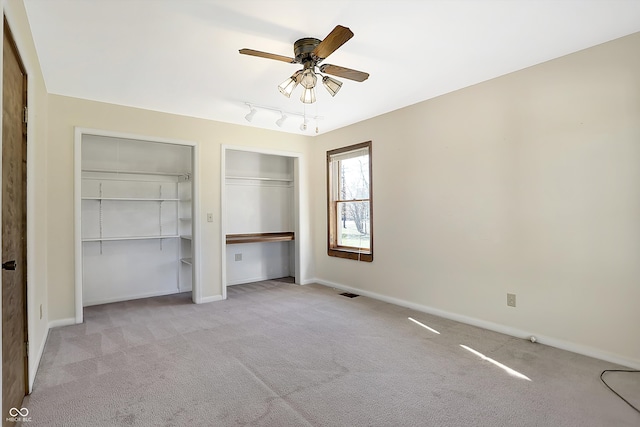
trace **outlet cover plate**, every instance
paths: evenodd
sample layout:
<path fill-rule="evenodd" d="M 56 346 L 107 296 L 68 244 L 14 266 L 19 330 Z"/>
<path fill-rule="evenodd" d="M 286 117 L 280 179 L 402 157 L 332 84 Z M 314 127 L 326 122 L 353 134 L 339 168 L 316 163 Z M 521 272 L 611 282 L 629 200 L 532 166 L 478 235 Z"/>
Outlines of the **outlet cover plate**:
<path fill-rule="evenodd" d="M 507 293 L 507 306 L 514 307 L 516 307 L 516 295 L 514 294 Z"/>

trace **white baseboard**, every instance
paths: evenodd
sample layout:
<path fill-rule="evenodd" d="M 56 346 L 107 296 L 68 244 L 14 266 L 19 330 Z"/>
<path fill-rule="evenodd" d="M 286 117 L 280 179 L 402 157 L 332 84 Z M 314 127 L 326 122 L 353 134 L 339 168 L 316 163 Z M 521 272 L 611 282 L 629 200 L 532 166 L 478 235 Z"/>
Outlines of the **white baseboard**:
<path fill-rule="evenodd" d="M 213 295 L 215 296 L 203 297 L 202 297 L 199 303 L 201 304 L 203 303 L 207 303 L 219 301 L 223 300 L 223 299 L 222 295 Z"/>
<path fill-rule="evenodd" d="M 48 325 L 48 329 L 50 329 L 56 327 L 67 326 L 76 324 L 76 319 L 74 318 L 68 318 L 64 319 L 59 319 L 51 321 L 49 321 Z"/>
<path fill-rule="evenodd" d="M 567 341 L 552 337 L 543 336 L 530 332 L 508 326 L 450 312 L 404 300 L 376 293 L 341 284 L 321 279 L 316 279 L 304 284 L 317 283 L 326 286 L 335 288 L 393 304 L 440 317 L 452 320 L 519 338 L 527 339 L 535 334 L 538 343 L 547 345 L 564 350 L 635 369 L 640 369 L 640 361 L 623 357 L 603 350 Z"/>
<path fill-rule="evenodd" d="M 40 343 L 39 344 L 38 351 L 34 358 L 31 354 L 29 356 L 29 365 L 30 365 L 28 370 L 29 374 L 29 383 L 28 385 L 30 394 L 33 390 L 33 386 L 35 379 L 40 363 L 44 350 L 50 328 L 50 324 L 47 324 L 46 330 Z M 30 353 L 33 347 L 30 342 L 29 347 Z"/>
<path fill-rule="evenodd" d="M 227 280 L 227 286 L 231 286 L 235 285 L 251 283 L 262 281 L 277 279 L 289 276 L 288 272 L 280 274 L 274 275 L 266 275 L 246 278 L 242 278 L 234 280 Z"/>
<path fill-rule="evenodd" d="M 127 301 L 146 298 L 176 294 L 182 292 L 177 289 L 175 289 L 168 291 L 154 292 L 132 295 L 110 298 L 103 299 L 86 302 L 84 304 L 85 307 L 89 306 L 105 304 L 116 302 Z"/>

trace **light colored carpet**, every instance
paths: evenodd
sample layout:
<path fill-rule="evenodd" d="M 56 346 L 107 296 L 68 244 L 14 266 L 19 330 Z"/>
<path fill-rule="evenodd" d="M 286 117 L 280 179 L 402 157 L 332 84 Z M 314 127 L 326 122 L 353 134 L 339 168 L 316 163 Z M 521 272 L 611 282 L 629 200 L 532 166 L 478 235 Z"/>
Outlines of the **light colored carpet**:
<path fill-rule="evenodd" d="M 318 285 L 299 286 L 279 280 L 229 287 L 227 300 L 198 306 L 190 303 L 190 293 L 85 308 L 85 324 L 51 329 L 32 394 L 25 399 L 31 418 L 30 426 L 525 426 L 640 426 L 640 415 L 602 385 L 599 373 L 616 365 L 425 314 L 360 296 L 352 299 L 339 295 L 340 291 Z M 628 399 L 640 405 L 640 378 L 611 373 L 607 379 L 613 387 L 623 387 Z M 519 378 L 463 348 L 461 343 L 527 376 L 530 380 Z M 409 316 L 440 332 L 436 334 L 411 321 Z"/>

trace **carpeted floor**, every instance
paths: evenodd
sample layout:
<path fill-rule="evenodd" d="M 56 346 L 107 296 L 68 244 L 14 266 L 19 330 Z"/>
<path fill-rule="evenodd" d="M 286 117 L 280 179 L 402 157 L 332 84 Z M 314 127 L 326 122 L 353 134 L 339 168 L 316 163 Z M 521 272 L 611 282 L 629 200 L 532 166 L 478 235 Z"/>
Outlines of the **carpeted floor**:
<path fill-rule="evenodd" d="M 24 425 L 40 426 L 440 426 L 639 426 L 640 415 L 600 383 L 599 374 L 603 369 L 620 368 L 609 363 L 522 340 L 363 297 L 349 298 L 339 295 L 341 291 L 318 285 L 300 286 L 279 280 L 229 287 L 227 300 L 198 306 L 190 302 L 190 293 L 85 308 L 85 324 L 51 329 L 32 394 L 24 400 L 32 421 Z M 606 379 L 636 406 L 640 406 L 640 376 L 611 373 Z M 529 378 L 520 378 L 461 346 L 473 349 Z M 435 330 L 439 335 L 408 319 L 410 317 Z"/>

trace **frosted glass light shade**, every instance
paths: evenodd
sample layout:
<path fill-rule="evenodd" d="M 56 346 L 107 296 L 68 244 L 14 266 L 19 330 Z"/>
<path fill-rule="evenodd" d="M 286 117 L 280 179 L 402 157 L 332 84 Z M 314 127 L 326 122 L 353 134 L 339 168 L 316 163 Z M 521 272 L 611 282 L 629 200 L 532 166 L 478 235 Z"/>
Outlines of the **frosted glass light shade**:
<path fill-rule="evenodd" d="M 343 83 L 339 81 L 328 76 L 323 76 L 322 82 L 325 87 L 329 93 L 333 96 L 339 91 Z"/>
<path fill-rule="evenodd" d="M 303 87 L 307 89 L 311 89 L 315 87 L 317 80 L 317 78 L 312 68 L 306 68 L 302 73 L 301 81 L 300 82 Z"/>
<path fill-rule="evenodd" d="M 299 70 L 277 87 L 279 91 L 285 96 L 289 98 L 291 94 L 299 82 L 301 77 L 302 72 L 303 71 Z"/>
<path fill-rule="evenodd" d="M 306 104 L 310 104 L 316 102 L 316 99 L 315 90 L 312 86 L 312 88 L 305 88 L 301 96 L 300 100 L 304 103 Z"/>
<path fill-rule="evenodd" d="M 278 86 L 279 91 L 285 96 L 289 98 L 291 94 L 295 88 L 298 84 L 297 81 L 291 78 L 288 78 L 287 80 Z"/>

